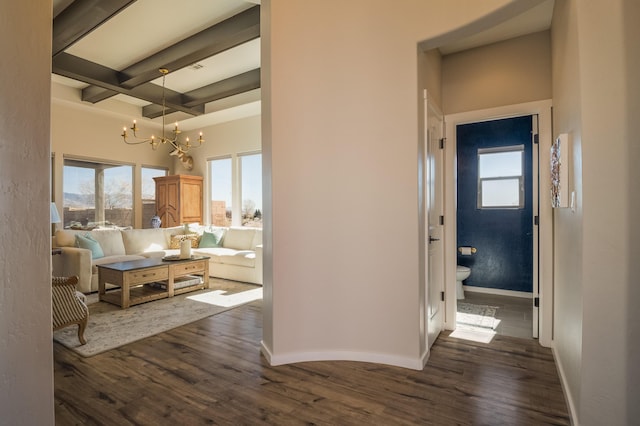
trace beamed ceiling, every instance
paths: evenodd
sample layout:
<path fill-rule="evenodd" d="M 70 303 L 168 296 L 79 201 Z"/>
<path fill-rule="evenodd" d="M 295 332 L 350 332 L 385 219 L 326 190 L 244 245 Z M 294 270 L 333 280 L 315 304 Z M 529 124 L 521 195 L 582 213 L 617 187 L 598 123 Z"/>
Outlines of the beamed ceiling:
<path fill-rule="evenodd" d="M 162 113 L 162 79 L 159 68 L 167 68 L 165 100 L 169 122 L 179 121 L 182 130 L 191 130 L 219 122 L 260 113 L 260 0 L 53 0 L 52 78 L 54 83 L 70 87 L 79 92 L 78 102 L 105 108 L 120 114 L 130 114 L 132 104 L 140 109 L 139 116 L 157 122 Z M 436 46 L 444 55 L 549 28 L 554 0 L 537 0 L 522 14 L 482 32 L 447 41 Z"/>
<path fill-rule="evenodd" d="M 181 120 L 200 116 L 220 109 L 211 107 L 217 101 L 225 99 L 230 107 L 259 100 L 260 76 L 260 10 L 259 1 L 228 0 L 76 0 L 54 0 L 54 10 L 52 52 L 52 70 L 55 82 L 81 90 L 81 101 L 96 104 L 112 98 L 141 107 L 141 116 L 151 119 L 162 116 L 163 89 L 160 68 L 166 68 L 170 71 L 166 78 L 165 102 L 167 114 L 182 111 Z"/>

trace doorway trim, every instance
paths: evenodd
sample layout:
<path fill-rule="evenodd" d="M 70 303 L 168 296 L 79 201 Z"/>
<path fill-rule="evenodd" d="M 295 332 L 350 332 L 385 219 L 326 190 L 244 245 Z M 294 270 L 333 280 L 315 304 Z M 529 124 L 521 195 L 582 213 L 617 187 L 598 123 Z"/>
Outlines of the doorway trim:
<path fill-rule="evenodd" d="M 552 219 L 552 208 L 545 191 L 547 179 L 550 171 L 549 165 L 552 134 L 551 99 L 447 115 L 445 117 L 447 143 L 445 149 L 445 183 L 445 221 L 449 226 L 445 227 L 445 241 L 455 244 L 456 238 L 456 185 L 456 148 L 457 142 L 456 125 L 528 115 L 538 115 L 539 137 L 539 206 L 539 245 L 538 268 L 539 292 L 539 342 L 542 346 L 551 347 L 553 336 L 553 250 Z M 457 302 L 455 274 L 457 261 L 456 250 L 446 250 L 445 255 L 445 291 L 447 295 L 445 305 L 445 328 L 449 330 L 455 329 L 455 315 Z"/>

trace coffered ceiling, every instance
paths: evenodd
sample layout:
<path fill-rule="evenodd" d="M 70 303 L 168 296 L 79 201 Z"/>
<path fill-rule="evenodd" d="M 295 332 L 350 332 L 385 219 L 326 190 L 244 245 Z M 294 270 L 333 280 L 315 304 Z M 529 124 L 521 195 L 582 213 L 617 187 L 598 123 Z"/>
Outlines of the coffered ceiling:
<path fill-rule="evenodd" d="M 183 130 L 189 130 L 189 123 L 195 117 L 198 126 L 207 125 L 206 117 L 223 109 L 250 107 L 259 112 L 260 86 L 260 12 L 259 0 L 183 0 L 53 0 L 52 78 L 54 82 L 80 90 L 83 103 L 98 104 L 110 99 L 139 106 L 143 117 L 153 119 L 162 116 L 163 93 L 160 67 L 170 70 L 165 81 L 165 105 L 171 121 L 180 119 Z"/>
<path fill-rule="evenodd" d="M 86 105 L 102 106 L 106 109 L 117 110 L 119 105 L 127 105 L 121 111 L 131 111 L 132 105 L 140 109 L 140 116 L 159 123 L 162 112 L 162 78 L 158 68 L 167 68 L 165 102 L 169 122 L 179 121 L 182 130 L 190 130 L 227 120 L 260 113 L 260 0 L 53 0 L 52 82 L 79 92 L 80 101 Z M 444 55 L 549 28 L 554 0 L 536 0 L 525 12 L 487 30 L 436 45 Z"/>

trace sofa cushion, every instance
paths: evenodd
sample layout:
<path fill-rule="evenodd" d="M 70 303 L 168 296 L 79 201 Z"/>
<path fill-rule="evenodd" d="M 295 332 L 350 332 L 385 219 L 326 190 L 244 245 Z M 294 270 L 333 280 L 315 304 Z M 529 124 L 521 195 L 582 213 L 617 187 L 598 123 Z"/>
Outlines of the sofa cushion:
<path fill-rule="evenodd" d="M 122 238 L 127 254 L 134 254 L 147 252 L 160 251 L 168 248 L 167 233 L 162 229 L 152 229 L 134 229 L 121 231 L 122 235 Z"/>
<path fill-rule="evenodd" d="M 199 248 L 194 250 L 193 254 L 198 255 L 209 256 L 212 262 L 216 263 L 255 268 L 255 258 L 256 256 L 254 251 L 246 250 L 237 250 L 228 248 L 219 247 L 215 248 Z"/>
<path fill-rule="evenodd" d="M 115 229 L 102 229 L 98 230 L 94 230 L 90 232 L 91 237 L 98 242 L 99 242 L 105 256 L 122 255 L 126 254 L 121 234 L 122 231 Z"/>
<path fill-rule="evenodd" d="M 87 249 L 91 251 L 91 255 L 92 259 L 98 259 L 104 257 L 104 253 L 100 245 L 96 240 L 91 237 L 91 236 L 88 232 L 84 235 L 75 235 L 75 241 L 77 247 Z"/>
<path fill-rule="evenodd" d="M 171 249 L 180 249 L 182 241 L 189 240 L 191 241 L 191 248 L 197 248 L 199 244 L 200 239 L 200 235 L 196 234 L 179 234 L 177 235 L 172 235 L 170 240 L 169 247 Z"/>
<path fill-rule="evenodd" d="M 255 228 L 249 228 L 231 227 L 226 231 L 223 242 L 223 247 L 228 248 L 239 250 L 248 250 L 252 249 L 252 244 L 255 234 Z"/>
<path fill-rule="evenodd" d="M 120 262 L 142 259 L 146 258 L 144 256 L 136 255 L 116 255 L 112 256 L 108 256 L 92 261 L 92 274 L 97 274 L 98 270 L 97 265 Z"/>
<path fill-rule="evenodd" d="M 224 228 L 210 228 L 212 229 L 203 231 L 198 247 L 201 248 L 222 247 L 222 242 L 224 235 Z"/>

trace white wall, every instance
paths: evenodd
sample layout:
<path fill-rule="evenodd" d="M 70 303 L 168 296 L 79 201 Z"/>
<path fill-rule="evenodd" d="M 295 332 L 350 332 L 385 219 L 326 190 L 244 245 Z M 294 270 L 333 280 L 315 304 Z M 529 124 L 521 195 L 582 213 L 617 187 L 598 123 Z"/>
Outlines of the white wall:
<path fill-rule="evenodd" d="M 272 247 L 265 247 L 265 258 L 273 261 L 265 271 L 265 311 L 263 351 L 272 364 L 318 359 L 348 359 L 383 362 L 420 369 L 422 364 L 419 323 L 420 305 L 418 242 L 418 87 L 416 46 L 420 41 L 448 32 L 482 17 L 489 23 L 488 12 L 511 2 L 437 1 L 405 1 L 402 8 L 391 2 L 349 1 L 332 0 L 323 2 L 263 1 L 262 7 L 271 24 L 263 27 L 263 137 L 263 151 L 265 155 L 266 192 L 272 192 L 270 213 L 265 208 L 265 235 L 270 235 Z"/>
<path fill-rule="evenodd" d="M 565 390 L 574 415 L 576 417 L 580 398 L 580 381 L 582 365 L 582 325 L 583 226 L 582 157 L 582 138 L 580 92 L 580 70 L 578 60 L 578 36 L 576 16 L 576 3 L 572 1 L 556 2 L 552 30 L 552 45 L 554 117 L 554 138 L 560 133 L 569 133 L 574 153 L 570 159 L 571 170 L 570 183 L 572 190 L 576 192 L 576 207 L 574 212 L 568 209 L 554 209 L 554 242 L 555 286 L 554 339 L 556 358 L 561 373 L 566 383 Z"/>
<path fill-rule="evenodd" d="M 51 294 L 50 216 L 49 212 L 50 190 L 49 184 L 50 156 L 49 136 L 50 116 L 51 4 L 45 0 L 34 0 L 26 2 L 0 2 L 0 49 L 4 58 L 0 63 L 0 129 L 0 230 L 0 386 L 0 423 L 15 425 L 50 425 L 54 424 Z"/>
<path fill-rule="evenodd" d="M 640 16 L 638 4 L 627 0 L 585 3 L 575 0 L 556 2 L 552 32 L 553 43 L 554 133 L 570 133 L 574 146 L 572 178 L 578 201 L 576 213 L 566 210 L 556 212 L 556 352 L 576 424 L 593 425 L 630 425 L 638 418 L 638 373 L 639 345 L 638 336 L 636 275 L 638 271 L 635 243 L 638 239 L 637 212 L 631 207 L 638 206 L 640 195 L 633 177 L 637 178 L 638 90 L 637 78 L 640 32 L 636 24 Z"/>
<path fill-rule="evenodd" d="M 432 102 L 442 111 L 442 57 L 438 49 L 432 49 L 422 53 L 418 60 L 419 62 L 419 71 L 422 75 L 418 77 L 424 78 L 424 85 L 427 89 Z"/>
<path fill-rule="evenodd" d="M 640 247 L 637 243 L 640 238 L 640 223 L 637 219 L 637 214 L 640 210 L 640 191 L 634 190 L 635 183 L 640 182 L 640 168 L 638 164 L 640 157 L 640 144 L 634 142 L 634 135 L 640 135 L 640 120 L 637 120 L 637 113 L 640 109 L 640 78 L 640 50 L 637 45 L 640 38 L 637 22 L 640 15 L 640 2 L 634 1 L 627 1 L 622 4 L 622 29 L 624 39 L 629 41 L 625 57 L 627 89 L 628 94 L 625 98 L 625 109 L 627 134 L 626 157 L 628 176 L 628 180 L 631 184 L 631 193 L 629 199 L 629 237 L 626 244 L 630 262 L 626 265 L 629 272 L 628 296 L 626 302 L 626 308 L 628 325 L 627 334 L 626 375 L 627 373 L 626 393 L 629 397 L 627 405 L 627 419 L 640 419 L 640 404 L 634 403 L 634 394 L 637 403 L 638 389 L 640 389 L 640 334 L 640 322 L 632 320 L 640 299 L 640 286 L 634 284 L 638 281 L 634 277 L 640 277 L 640 262 L 636 261 L 640 256 Z"/>
<path fill-rule="evenodd" d="M 550 34 L 548 30 L 443 56 L 442 61 L 442 85 L 443 107 L 446 114 L 451 114 L 550 99 L 551 95 L 551 69 Z"/>
<path fill-rule="evenodd" d="M 628 249 L 636 244 L 640 235 L 631 234 L 631 223 L 639 218 L 638 212 L 631 210 L 631 202 L 640 199 L 637 183 L 630 180 L 631 171 L 638 163 L 627 161 L 631 146 L 638 143 L 637 124 L 639 110 L 628 110 L 627 100 L 639 97 L 639 92 L 629 92 L 630 82 L 639 77 L 629 73 L 631 60 L 638 64 L 640 29 L 635 25 L 627 29 L 629 38 L 625 40 L 622 28 L 633 0 L 616 0 L 589 5 L 578 2 L 578 21 L 583 153 L 583 340 L 581 400 L 580 418 L 586 424 L 632 424 L 638 417 L 628 415 L 633 412 L 638 413 L 638 388 L 629 393 L 629 384 L 632 377 L 627 368 L 629 359 L 639 360 L 638 341 L 629 341 L 629 336 L 640 327 L 636 317 L 637 305 L 631 307 L 628 302 L 632 287 L 637 285 L 637 277 L 631 274 L 638 259 L 632 258 Z M 640 13 L 635 5 L 635 21 L 640 20 Z M 602 84 L 603 77 L 608 75 L 607 84 Z M 616 190 L 610 190 L 614 181 Z"/>

